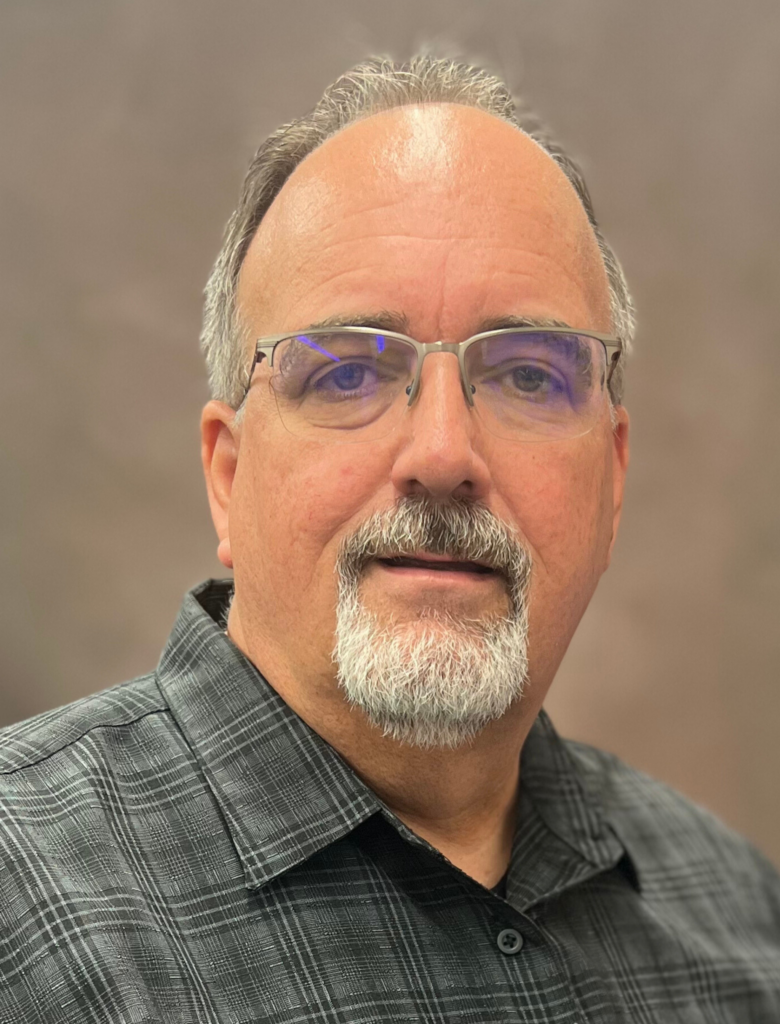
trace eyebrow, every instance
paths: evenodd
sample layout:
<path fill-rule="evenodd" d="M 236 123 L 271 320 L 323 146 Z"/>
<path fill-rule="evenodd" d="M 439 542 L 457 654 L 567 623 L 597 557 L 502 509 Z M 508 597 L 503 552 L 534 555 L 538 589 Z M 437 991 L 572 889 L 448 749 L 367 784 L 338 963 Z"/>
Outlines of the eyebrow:
<path fill-rule="evenodd" d="M 410 336 L 409 318 L 401 312 L 384 310 L 372 313 L 362 313 L 347 315 L 335 315 L 309 325 L 304 330 L 308 330 L 347 327 L 363 327 L 402 334 Z M 474 335 L 496 330 L 533 327 L 541 329 L 551 329 L 574 330 L 571 326 L 564 321 L 552 318 L 509 315 L 488 317 L 480 323 Z"/>
<path fill-rule="evenodd" d="M 575 330 L 569 324 L 564 321 L 553 318 L 506 315 L 488 318 L 482 321 L 476 333 L 483 333 L 495 330 L 532 327 L 532 328 L 547 329 Z"/>
<path fill-rule="evenodd" d="M 346 315 L 335 315 L 309 325 L 305 330 L 309 330 L 348 327 L 363 327 L 378 330 L 409 335 L 409 321 L 405 314 L 399 312 L 387 310 L 381 310 L 373 313 L 361 313 Z"/>

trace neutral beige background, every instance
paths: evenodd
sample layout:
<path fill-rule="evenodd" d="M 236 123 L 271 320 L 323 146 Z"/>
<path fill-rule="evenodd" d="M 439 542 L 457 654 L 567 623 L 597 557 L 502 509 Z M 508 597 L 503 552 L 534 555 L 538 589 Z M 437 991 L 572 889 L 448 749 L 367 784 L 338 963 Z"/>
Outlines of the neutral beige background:
<path fill-rule="evenodd" d="M 407 55 L 421 41 L 453 42 L 502 71 L 525 92 L 584 163 L 604 228 L 623 259 L 638 301 L 642 325 L 627 394 L 634 425 L 633 456 L 624 523 L 615 558 L 567 656 L 548 705 L 562 731 L 603 745 L 708 805 L 780 861 L 777 785 L 780 771 L 780 563 L 779 520 L 780 362 L 780 5 L 774 0 L 522 0 L 262 3 L 257 0 L 3 0 L 0 4 L 0 356 L 0 570 L 0 721 L 11 722 L 153 668 L 186 587 L 219 570 L 199 469 L 197 427 L 206 388 L 198 350 L 201 292 L 248 159 L 265 132 L 309 107 L 335 75 L 372 50 Z"/>

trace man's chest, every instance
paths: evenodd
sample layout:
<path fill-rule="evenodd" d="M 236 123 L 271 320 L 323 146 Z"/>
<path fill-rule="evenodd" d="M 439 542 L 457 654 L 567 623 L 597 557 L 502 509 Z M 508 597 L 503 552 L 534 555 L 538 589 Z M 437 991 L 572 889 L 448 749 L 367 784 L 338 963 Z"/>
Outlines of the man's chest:
<path fill-rule="evenodd" d="M 349 841 L 322 851 L 258 891 L 249 890 L 236 863 L 209 877 L 182 874 L 175 884 L 140 864 L 101 893 L 74 884 L 39 890 L 13 935 L 6 934 L 1 968 L 0 1022 L 55 1024 L 110 1021 L 114 1024 L 204 1024 L 420 1021 L 627 1024 L 770 1024 L 780 1016 L 780 979 L 773 995 L 764 981 L 764 965 L 752 972 L 745 960 L 676 929 L 637 903 L 627 907 L 625 887 L 608 879 L 540 905 L 526 916 L 459 874 L 412 852 L 405 860 L 393 855 L 378 863 Z"/>

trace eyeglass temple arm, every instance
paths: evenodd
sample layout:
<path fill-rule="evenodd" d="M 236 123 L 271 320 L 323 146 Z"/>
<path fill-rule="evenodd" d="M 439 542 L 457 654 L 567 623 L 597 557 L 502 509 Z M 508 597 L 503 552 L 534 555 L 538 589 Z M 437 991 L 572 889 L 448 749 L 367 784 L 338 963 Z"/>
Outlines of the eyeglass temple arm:
<path fill-rule="evenodd" d="M 606 380 L 607 386 L 611 381 L 612 377 L 622 354 L 622 348 L 618 346 L 611 356 Z"/>
<path fill-rule="evenodd" d="M 242 398 L 241 403 L 242 405 L 251 387 L 252 377 L 255 369 L 263 360 L 268 358 L 267 353 L 258 346 L 255 350 L 253 359 L 248 371 L 245 388 Z"/>

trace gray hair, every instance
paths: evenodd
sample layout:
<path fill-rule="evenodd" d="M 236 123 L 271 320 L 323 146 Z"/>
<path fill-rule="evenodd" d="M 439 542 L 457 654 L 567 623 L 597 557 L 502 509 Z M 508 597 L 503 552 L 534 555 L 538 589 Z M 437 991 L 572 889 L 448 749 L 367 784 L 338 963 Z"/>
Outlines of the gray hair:
<path fill-rule="evenodd" d="M 370 723 L 395 741 L 424 749 L 462 747 L 522 698 L 528 679 L 529 591 L 533 560 L 517 534 L 479 502 L 454 497 L 444 504 L 422 494 L 402 496 L 392 508 L 375 513 L 341 543 L 337 560 L 338 596 L 333 660 L 337 666 L 338 684 L 350 705 L 361 709 Z M 503 577 L 510 603 L 506 614 L 469 620 L 434 606 L 422 609 L 415 622 L 382 621 L 361 602 L 360 585 L 365 569 L 375 559 L 423 553 L 442 554 L 491 567 Z"/>
<path fill-rule="evenodd" d="M 205 289 L 205 302 L 201 346 L 206 359 L 211 395 L 237 409 L 245 391 L 248 360 L 245 335 L 238 318 L 235 299 L 241 265 L 262 218 L 292 172 L 305 157 L 340 130 L 375 113 L 407 105 L 438 102 L 455 103 L 475 107 L 512 124 L 536 141 L 563 171 L 577 193 L 597 239 L 609 283 L 612 333 L 619 339 L 625 352 L 631 348 L 635 323 L 634 308 L 620 263 L 598 228 L 588 190 L 579 166 L 557 143 L 546 126 L 521 101 L 514 98 L 506 83 L 483 69 L 450 59 L 419 55 L 403 63 L 379 56 L 362 62 L 331 84 L 311 112 L 278 128 L 260 146 L 245 177 L 239 203 L 226 227 L 223 244 Z M 609 384 L 612 402 L 619 405 L 623 394 L 622 358 Z"/>

